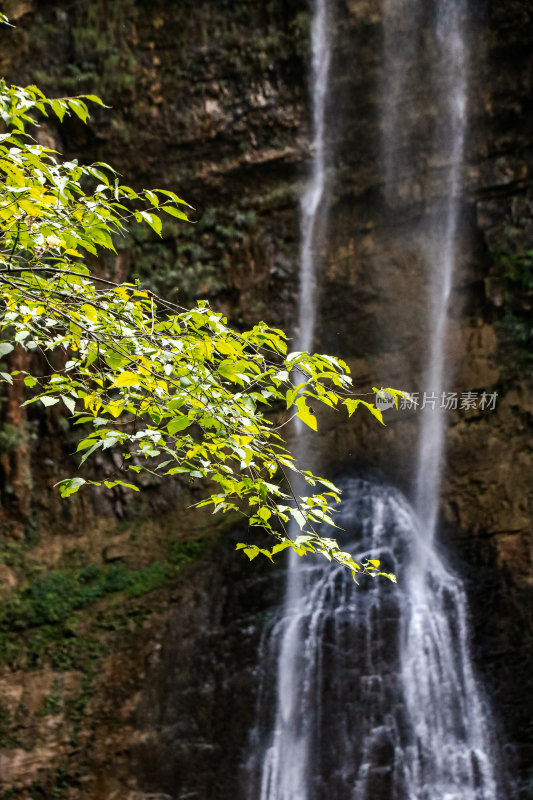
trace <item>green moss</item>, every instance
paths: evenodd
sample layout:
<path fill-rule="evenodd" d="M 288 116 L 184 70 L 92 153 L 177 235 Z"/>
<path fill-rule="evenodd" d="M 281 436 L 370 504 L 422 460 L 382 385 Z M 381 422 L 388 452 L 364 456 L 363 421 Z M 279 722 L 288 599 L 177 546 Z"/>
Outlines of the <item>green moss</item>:
<path fill-rule="evenodd" d="M 46 779 L 34 781 L 31 785 L 28 791 L 28 796 L 33 800 L 61 800 L 65 795 L 65 790 L 73 783 L 64 766 L 60 766 L 50 775 Z M 10 800 L 15 795 L 7 793 L 2 796 L 2 800 Z"/>
<path fill-rule="evenodd" d="M 84 718 L 87 704 L 94 692 L 93 681 L 94 673 L 90 667 L 84 674 L 80 691 L 77 697 L 71 701 L 67 703 L 66 712 L 67 718 L 71 724 L 70 742 L 73 746 L 77 746 L 78 742 L 79 729 Z"/>
<path fill-rule="evenodd" d="M 0 663 L 27 670 L 37 669 L 47 662 L 56 671 L 85 670 L 87 666 L 104 656 L 115 643 L 106 637 L 107 632 L 129 632 L 140 626 L 153 610 L 153 601 L 149 606 L 135 601 L 158 588 L 174 581 L 182 569 L 198 560 L 215 544 L 216 536 L 184 540 L 176 537 L 168 540 L 166 560 L 154 562 L 143 569 L 131 570 L 122 564 L 104 565 L 93 564 L 53 571 L 44 575 L 38 574 L 25 585 L 0 601 Z M 96 610 L 90 610 L 99 600 L 101 604 Z"/>
<path fill-rule="evenodd" d="M 147 228 L 132 228 L 125 244 L 131 251 L 133 277 L 139 278 L 142 284 L 171 301 L 186 305 L 194 303 L 197 298 L 211 298 L 231 288 L 226 279 L 232 253 L 247 242 L 252 232 L 257 229 L 258 219 L 255 210 L 242 211 L 226 209 L 218 212 L 209 209 L 195 226 L 164 221 L 162 238 L 157 237 Z M 119 241 L 120 246 L 124 248 L 124 241 Z"/>
<path fill-rule="evenodd" d="M 20 650 L 20 643 L 14 642 L 8 634 L 0 634 L 0 665 L 7 665 L 16 663 Z"/>
<path fill-rule="evenodd" d="M 118 100 L 125 106 L 131 106 L 135 95 L 140 72 L 136 57 L 138 53 L 134 23 L 136 14 L 135 0 L 117 0 L 112 5 L 101 0 L 92 1 L 78 4 L 69 29 L 69 64 L 57 62 L 49 55 L 54 52 L 55 44 L 65 36 L 65 29 L 51 23 L 45 13 L 41 18 L 39 25 L 32 26 L 26 33 L 35 56 L 35 63 L 46 62 L 46 69 L 36 68 L 31 70 L 31 79 L 45 90 L 58 94 L 99 93 L 112 102 Z"/>
<path fill-rule="evenodd" d="M 26 555 L 31 545 L 26 540 L 20 540 L 14 541 L 0 537 L 0 541 L 1 545 L 0 550 L 0 562 L 5 564 L 12 569 L 20 569 L 26 562 Z"/>
<path fill-rule="evenodd" d="M 196 561 L 201 558 L 214 546 L 216 540 L 213 536 L 187 540 L 179 539 L 174 539 L 169 541 L 167 559 L 169 563 L 177 567 L 183 567 Z"/>
<path fill-rule="evenodd" d="M 298 185 L 294 183 L 280 182 L 261 195 L 254 195 L 251 199 L 247 201 L 248 205 L 252 205 L 259 210 L 266 210 L 274 207 L 285 206 L 293 207 L 300 191 Z"/>
<path fill-rule="evenodd" d="M 14 729 L 16 726 L 8 709 L 0 703 L 0 749 L 13 749 L 21 746 L 21 742 Z"/>
<path fill-rule="evenodd" d="M 48 694 L 44 699 L 41 707 L 38 712 L 40 716 L 55 716 L 59 714 L 61 710 L 61 697 L 57 684 L 53 691 Z"/>
<path fill-rule="evenodd" d="M 502 309 L 503 313 L 496 325 L 496 329 L 503 351 L 511 357 L 505 359 L 506 365 L 504 379 L 529 377 L 533 372 L 533 323 L 531 315 L 531 306 L 533 302 L 533 250 L 515 252 L 511 244 L 492 249 L 492 255 L 495 262 L 495 268 L 503 299 Z"/>
<path fill-rule="evenodd" d="M 53 781 L 53 785 L 50 792 L 50 800 L 60 800 L 64 795 L 64 790 L 71 784 L 65 767 L 61 766 L 56 771 Z"/>
<path fill-rule="evenodd" d="M 152 612 L 153 608 L 145 605 L 126 606 L 121 596 L 112 599 L 107 607 L 97 613 L 94 625 L 95 631 L 119 633 L 132 630 L 141 627 L 143 622 Z"/>
<path fill-rule="evenodd" d="M 10 664 L 14 663 L 20 668 L 28 670 L 36 669 L 48 662 L 54 670 L 61 671 L 84 670 L 91 662 L 104 656 L 106 652 L 106 644 L 92 631 L 81 633 L 75 633 L 65 624 L 55 626 L 43 626 L 35 633 L 23 639 L 18 639 L 18 648 L 11 656 Z"/>
<path fill-rule="evenodd" d="M 66 569 L 51 572 L 34 580 L 25 588 L 14 592 L 0 603 L 0 631 L 8 631 L 21 630 L 65 621 L 73 611 L 88 606 L 109 595 L 118 592 L 125 592 L 131 597 L 137 597 L 153 590 L 175 575 L 174 571 L 155 561 L 149 567 L 139 570 L 129 570 L 122 565 L 101 566 L 94 564 L 78 569 Z"/>

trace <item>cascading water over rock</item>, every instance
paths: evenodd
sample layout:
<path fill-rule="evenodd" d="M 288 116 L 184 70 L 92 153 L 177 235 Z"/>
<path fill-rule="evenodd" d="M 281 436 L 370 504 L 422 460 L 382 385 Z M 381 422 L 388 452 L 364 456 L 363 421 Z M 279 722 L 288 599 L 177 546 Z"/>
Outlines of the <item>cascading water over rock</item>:
<path fill-rule="evenodd" d="M 288 797 L 340 800 L 493 800 L 497 797 L 485 710 L 477 690 L 468 654 L 465 596 L 459 582 L 432 551 L 426 554 L 426 577 L 429 589 L 421 603 L 408 580 L 395 585 L 380 580 L 368 581 L 356 588 L 344 569 L 311 564 L 301 567 L 301 592 L 295 607 L 275 613 L 264 631 L 261 649 L 262 680 L 259 692 L 257 725 L 251 736 L 251 755 L 246 771 L 249 799 L 273 800 Z M 416 514 L 405 498 L 391 487 L 369 479 L 353 478 L 340 481 L 344 496 L 339 523 L 354 536 L 348 547 L 357 557 L 380 558 L 386 568 L 403 574 L 426 546 Z M 293 675 L 280 675 L 280 654 L 289 636 L 296 643 Z M 415 663 L 406 662 L 403 649 L 414 622 L 422 634 Z M 284 732 L 278 716 L 270 720 L 268 710 L 290 701 L 293 726 Z M 296 745 L 280 751 L 280 746 L 291 739 L 309 754 L 301 771 Z M 270 680 L 278 669 L 278 681 Z"/>
<path fill-rule="evenodd" d="M 248 800 L 488 800 L 502 800 L 495 777 L 497 760 L 490 734 L 490 719 L 473 674 L 468 645 L 468 616 L 461 581 L 444 565 L 433 539 L 437 522 L 445 433 L 442 415 L 428 410 L 421 418 L 413 507 L 392 487 L 368 479 L 350 478 L 340 481 L 344 494 L 340 524 L 352 535 L 348 547 L 357 558 L 381 558 L 385 569 L 400 573 L 399 586 L 378 579 L 356 588 L 344 570 L 311 563 L 289 565 L 285 603 L 264 628 L 260 657 L 262 677 L 255 725 L 250 738 L 250 755 L 244 770 Z M 384 0 L 385 77 L 391 76 L 382 93 L 382 160 L 386 203 L 391 207 L 402 201 L 399 190 L 405 165 L 413 173 L 416 146 L 411 139 L 411 123 L 427 100 L 410 82 L 424 69 L 437 111 L 430 161 L 439 162 L 440 199 L 427 216 L 432 222 L 419 241 L 432 243 L 420 256 L 428 271 L 430 339 L 426 356 L 426 385 L 438 396 L 446 386 L 445 353 L 448 309 L 455 259 L 461 180 L 465 146 L 468 79 L 466 0 Z M 299 349 L 312 347 L 315 312 L 316 260 L 316 216 L 325 192 L 325 104 L 330 59 L 326 0 L 315 3 L 313 26 L 313 108 L 315 139 L 312 179 L 302 199 L 302 227 Z M 419 169 L 418 184 L 429 178 Z"/>

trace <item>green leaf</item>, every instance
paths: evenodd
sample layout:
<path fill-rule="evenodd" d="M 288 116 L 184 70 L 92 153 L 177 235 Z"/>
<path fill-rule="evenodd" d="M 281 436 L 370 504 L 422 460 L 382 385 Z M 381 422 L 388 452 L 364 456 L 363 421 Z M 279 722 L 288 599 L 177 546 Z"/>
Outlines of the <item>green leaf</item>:
<path fill-rule="evenodd" d="M 117 388 L 121 388 L 135 386 L 139 386 L 141 382 L 140 376 L 137 374 L 126 370 L 119 375 L 113 383 L 113 387 Z"/>
<path fill-rule="evenodd" d="M 162 222 L 160 218 L 155 214 L 151 214 L 145 211 L 140 211 L 140 215 L 155 232 L 161 237 L 162 226 Z"/>
<path fill-rule="evenodd" d="M 361 401 L 357 399 L 347 398 L 349 399 L 344 400 L 344 404 L 346 405 L 348 412 L 349 416 L 351 417 L 357 408 Z"/>
<path fill-rule="evenodd" d="M 290 512 L 296 522 L 301 530 L 305 525 L 307 520 L 302 512 L 297 508 L 290 508 Z"/>
<path fill-rule="evenodd" d="M 69 107 L 73 110 L 76 115 L 82 120 L 82 122 L 86 123 L 88 115 L 88 109 L 85 103 L 78 99 L 70 99 L 68 102 Z"/>
<path fill-rule="evenodd" d="M 372 404 L 368 403 L 364 401 L 361 401 L 361 404 L 366 407 L 375 418 L 383 425 L 385 425 L 382 415 L 381 411 Z"/>
<path fill-rule="evenodd" d="M 55 484 L 55 486 L 59 486 L 59 490 L 62 498 L 67 497 L 77 492 L 81 486 L 83 486 L 87 482 L 84 478 L 75 477 L 77 478 L 68 479 Z"/>
<path fill-rule="evenodd" d="M 261 519 L 262 520 L 266 522 L 271 518 L 272 514 L 271 510 L 264 506 L 262 506 L 258 511 L 258 515 Z"/>
<path fill-rule="evenodd" d="M 7 342 L 0 342 L 0 357 L 2 357 L 10 353 L 14 350 L 14 346 L 11 343 Z"/>
<path fill-rule="evenodd" d="M 123 486 L 137 492 L 141 491 L 138 487 L 133 484 L 119 480 L 109 481 L 105 480 L 104 485 L 108 488 L 113 488 L 118 485 Z"/>
<path fill-rule="evenodd" d="M 83 96 L 85 100 L 88 100 L 97 104 L 105 108 L 109 108 L 109 106 L 106 106 L 100 97 L 97 96 L 92 94 L 88 94 L 90 95 L 85 95 Z"/>
<path fill-rule="evenodd" d="M 349 416 L 351 416 L 360 404 L 367 408 L 370 412 L 381 424 L 385 425 L 382 415 L 381 411 L 372 404 L 362 400 L 349 398 L 343 401 L 346 406 L 348 410 Z"/>
<path fill-rule="evenodd" d="M 100 434 L 91 434 L 91 436 L 82 440 L 77 444 L 76 453 L 91 446 L 94 444 L 94 437 Z M 92 422 L 93 418 L 90 418 Z"/>
<path fill-rule="evenodd" d="M 168 406 L 169 411 L 173 412 L 177 410 L 183 406 L 186 401 L 185 397 L 178 396 L 174 397 L 169 401 Z"/>
<path fill-rule="evenodd" d="M 54 99 L 49 101 L 52 109 L 58 118 L 60 122 L 62 122 L 66 112 L 67 108 L 65 101 L 58 99 Z"/>
<path fill-rule="evenodd" d="M 80 467 L 94 451 L 102 446 L 103 442 L 100 440 L 94 443 L 92 447 L 91 447 L 83 453 L 83 455 L 80 461 Z"/>
<path fill-rule="evenodd" d="M 191 420 L 186 416 L 179 416 L 174 418 L 168 423 L 167 428 L 168 434 L 172 435 L 187 428 L 191 424 Z"/>
<path fill-rule="evenodd" d="M 165 205 L 160 207 L 164 211 L 168 214 L 174 217 L 187 221 L 189 220 L 186 214 L 178 209 L 172 206 Z"/>
<path fill-rule="evenodd" d="M 65 395 L 61 395 L 61 398 L 63 402 L 70 412 L 73 414 L 75 413 L 75 406 L 76 404 L 74 399 L 70 397 Z"/>
<path fill-rule="evenodd" d="M 39 398 L 42 403 L 45 407 L 49 407 L 59 402 L 59 398 L 55 397 L 47 396 L 46 395 Z"/>
<path fill-rule="evenodd" d="M 287 410 L 293 405 L 298 394 L 303 388 L 303 387 L 307 386 L 308 381 L 304 381 L 295 386 L 291 389 L 287 390 L 286 395 L 286 404 Z"/>
<path fill-rule="evenodd" d="M 250 545 L 252 546 L 245 547 L 243 551 L 251 561 L 258 556 L 260 551 L 258 547 L 254 545 Z"/>
<path fill-rule="evenodd" d="M 115 247 L 114 246 L 110 235 L 107 228 L 102 227 L 94 227 L 91 232 L 91 236 L 92 240 L 95 244 L 100 245 L 108 249 L 115 251 Z"/>
<path fill-rule="evenodd" d="M 233 382 L 237 382 L 237 377 L 239 373 L 241 368 L 238 362 L 233 362 L 228 360 L 224 360 L 219 364 L 218 368 L 218 372 L 224 377 Z"/>
<path fill-rule="evenodd" d="M 298 393 L 298 389 L 297 388 L 293 388 L 286 391 L 286 406 L 288 410 L 293 404 L 295 400 Z"/>
<path fill-rule="evenodd" d="M 286 549 L 291 546 L 291 541 L 289 540 L 285 540 L 273 546 L 271 553 L 274 555 Z"/>
<path fill-rule="evenodd" d="M 105 358 L 106 363 L 114 370 L 119 369 L 127 364 L 132 360 L 130 356 L 125 354 L 124 355 L 114 352 L 106 353 Z"/>
<path fill-rule="evenodd" d="M 95 306 L 91 304 L 86 303 L 81 306 L 80 311 L 83 315 L 88 321 L 93 323 L 97 322 L 98 318 L 98 314 L 97 310 Z"/>
<path fill-rule="evenodd" d="M 92 365 L 97 358 L 99 350 L 98 349 L 98 344 L 95 342 L 90 342 L 88 346 L 88 353 L 86 361 L 86 366 L 88 367 Z"/>
<path fill-rule="evenodd" d="M 159 189 L 159 193 L 168 197 L 176 203 L 184 205 L 192 209 L 194 208 L 191 205 L 181 198 L 177 196 L 177 194 L 169 190 L 165 190 Z"/>
<path fill-rule="evenodd" d="M 296 399 L 296 405 L 298 409 L 297 417 L 301 420 L 307 425 L 315 431 L 317 430 L 317 421 L 315 416 L 311 410 L 307 405 L 304 397 L 301 396 Z"/>

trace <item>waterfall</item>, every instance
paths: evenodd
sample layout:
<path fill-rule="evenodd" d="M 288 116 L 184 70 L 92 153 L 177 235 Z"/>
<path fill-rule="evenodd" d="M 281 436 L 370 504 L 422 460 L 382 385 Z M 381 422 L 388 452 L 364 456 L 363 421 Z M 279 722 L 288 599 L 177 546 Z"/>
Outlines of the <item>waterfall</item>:
<path fill-rule="evenodd" d="M 296 607 L 280 609 L 264 629 L 260 651 L 261 679 L 259 690 L 257 724 L 251 735 L 251 756 L 245 773 L 248 800 L 277 800 L 281 798 L 320 800 L 498 800 L 487 713 L 477 687 L 468 655 L 468 632 L 464 591 L 456 577 L 445 567 L 431 548 L 425 554 L 427 590 L 417 596 L 409 579 L 396 585 L 374 580 L 355 588 L 342 567 L 325 568 L 316 563 L 300 565 L 300 593 Z M 402 575 L 426 546 L 415 510 L 398 490 L 367 478 L 344 478 L 340 483 L 344 497 L 338 523 L 353 534 L 349 547 L 356 557 L 380 558 L 386 569 Z M 283 648 L 289 640 L 295 643 L 291 664 L 284 660 Z M 289 701 L 290 717 L 280 718 L 280 706 Z M 413 646 L 407 650 L 413 660 L 406 659 L 405 643 L 413 636 Z M 276 708 L 275 719 L 268 717 L 271 708 Z M 290 732 L 282 725 L 290 722 Z"/>
<path fill-rule="evenodd" d="M 444 163 L 447 174 L 445 181 L 444 223 L 443 230 L 432 231 L 431 236 L 439 244 L 430 251 L 431 266 L 430 296 L 428 305 L 431 320 L 429 356 L 424 385 L 440 399 L 445 386 L 445 355 L 447 320 L 454 265 L 459 206 L 459 193 L 465 142 L 468 81 L 467 44 L 464 37 L 467 15 L 466 0 L 440 0 L 436 20 L 436 51 L 433 63 L 433 69 L 443 88 L 442 119 L 439 129 L 444 133 L 437 138 L 434 156 Z M 428 405 L 422 412 L 415 505 L 419 518 L 426 529 L 428 538 L 433 538 L 437 521 L 444 442 L 444 414 Z"/>
<path fill-rule="evenodd" d="M 265 658 L 274 656 L 271 666 L 277 677 L 273 733 L 260 768 L 259 793 L 255 787 L 249 797 L 262 800 L 307 800 L 310 745 L 310 719 L 301 703 L 299 683 L 301 671 L 305 666 L 301 659 L 301 626 L 307 618 L 303 578 L 297 554 L 290 552 L 285 598 L 282 617 L 278 626 L 269 638 Z M 312 27 L 312 84 L 313 134 L 311 174 L 300 201 L 301 235 L 297 349 L 310 351 L 313 345 L 316 313 L 316 253 L 323 231 L 324 215 L 320 213 L 325 191 L 326 171 L 325 119 L 330 59 L 327 0 L 315 0 Z M 295 455 L 303 461 L 306 454 L 306 435 L 301 422 L 295 419 L 296 446 Z M 293 521 L 290 534 L 296 538 L 298 531 Z M 300 382 L 297 374 L 294 382 Z"/>
<path fill-rule="evenodd" d="M 301 231 L 300 280 L 298 314 L 299 325 L 298 340 L 298 349 L 310 351 L 313 345 L 316 313 L 316 300 L 315 249 L 317 242 L 317 224 L 320 220 L 319 213 L 324 196 L 326 167 L 325 120 L 330 62 L 330 46 L 328 30 L 327 0 L 316 0 L 314 11 L 312 29 L 312 84 L 313 130 L 313 154 L 310 180 L 301 197 Z"/>
<path fill-rule="evenodd" d="M 401 673 L 410 738 L 406 748 L 406 780 L 409 797 L 454 800 L 492 800 L 497 797 L 493 755 L 487 733 L 488 721 L 473 674 L 469 652 L 466 601 L 460 580 L 445 568 L 433 544 L 438 514 L 445 433 L 443 413 L 429 405 L 422 412 L 416 480 L 415 507 L 417 515 L 418 545 L 406 576 L 409 612 L 404 628 L 400 650 Z M 427 239 L 434 243 L 423 256 L 430 273 L 428 307 L 430 318 L 430 337 L 424 386 L 439 399 L 446 386 L 445 356 L 448 312 L 455 260 L 462 168 L 464 157 L 468 87 L 467 0 L 439 0 L 435 17 L 430 79 L 437 95 L 438 122 L 431 161 L 440 165 L 444 175 L 442 185 L 443 201 L 439 210 L 440 224 L 430 223 Z M 390 160 L 392 171 L 395 160 L 392 154 Z"/>
<path fill-rule="evenodd" d="M 414 166 L 420 155 L 415 148 L 414 133 L 418 124 L 420 82 L 412 80 L 420 74 L 420 34 L 423 29 L 423 10 L 425 0 L 383 0 L 384 35 L 383 40 L 383 77 L 380 89 L 381 123 L 381 166 L 384 180 L 385 196 L 388 205 L 394 209 L 401 202 L 405 184 L 409 185 L 416 170 Z"/>
<path fill-rule="evenodd" d="M 385 569 L 400 574 L 397 587 L 379 579 L 355 588 L 343 569 L 312 563 L 289 564 L 284 605 L 272 615 L 262 634 L 256 724 L 250 736 L 250 755 L 244 770 L 247 800 L 484 800 L 501 800 L 489 714 L 476 682 L 469 653 L 467 604 L 460 580 L 445 566 L 435 543 L 445 436 L 443 416 L 430 407 L 422 411 L 413 506 L 394 487 L 366 478 L 346 477 L 339 482 L 344 492 L 339 524 L 351 533 L 349 548 L 356 558 L 380 558 Z M 454 266 L 465 143 L 468 78 L 466 0 L 383 0 L 386 83 L 382 93 L 382 167 L 386 201 L 390 209 L 413 200 L 405 195 L 406 178 L 425 188 L 428 225 L 419 240 L 421 259 L 428 271 L 429 339 L 426 356 L 426 387 L 439 397 L 446 385 L 445 358 L 448 310 Z M 315 250 L 319 209 L 324 199 L 325 176 L 324 110 L 330 60 L 326 24 L 326 0 L 316 1 L 313 24 L 313 111 L 315 142 L 311 182 L 302 197 L 300 320 L 300 350 L 312 346 L 315 314 Z M 431 96 L 436 132 L 424 163 L 413 140 L 414 123 Z M 297 455 L 302 456 L 304 444 L 298 444 Z M 423 74 L 420 86 L 411 83 Z"/>

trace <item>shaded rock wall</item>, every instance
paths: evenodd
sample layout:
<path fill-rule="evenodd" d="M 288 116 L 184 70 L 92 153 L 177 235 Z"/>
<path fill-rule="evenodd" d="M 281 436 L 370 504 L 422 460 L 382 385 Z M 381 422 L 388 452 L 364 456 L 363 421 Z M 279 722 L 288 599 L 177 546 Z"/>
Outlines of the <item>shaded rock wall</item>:
<path fill-rule="evenodd" d="M 5 797 L 117 798 L 168 795 L 220 798 L 238 794 L 238 769 L 253 711 L 254 661 L 262 614 L 282 591 L 267 567 L 246 569 L 232 559 L 229 539 L 216 549 L 180 551 L 183 542 L 205 537 L 209 521 L 183 514 L 189 487 L 146 485 L 140 508 L 127 493 L 86 496 L 61 505 L 49 487 L 69 466 L 72 447 L 62 419 L 50 415 L 30 417 L 19 440 L 18 398 L 12 395 L 4 407 L 2 452 L 3 593 L 25 607 L 11 612 L 3 632 L 0 784 Z M 198 208 L 199 223 L 193 228 L 168 223 L 161 241 L 133 230 L 115 263 L 105 266 L 111 276 L 138 275 L 171 298 L 207 297 L 239 326 L 262 319 L 291 329 L 297 294 L 298 252 L 298 195 L 309 162 L 307 62 L 310 16 L 305 0 L 153 2 L 86 0 L 47 2 L 11 0 L 3 5 L 18 24 L 0 58 L 3 72 L 13 81 L 37 82 L 52 94 L 98 92 L 113 110 L 96 113 L 86 129 L 72 119 L 61 130 L 43 127 L 40 134 L 68 153 L 111 162 L 131 184 L 176 189 Z M 531 298 L 530 262 L 521 255 L 533 246 L 531 218 L 532 123 L 530 42 L 533 31 L 533 5 L 524 2 L 472 4 L 476 12 L 469 142 L 461 219 L 461 263 L 456 275 L 450 354 L 457 391 L 499 391 L 495 412 L 451 412 L 443 509 L 444 540 L 470 588 L 475 658 L 499 717 L 502 737 L 525 798 L 532 796 L 531 677 L 526 658 L 533 638 L 531 612 L 532 543 L 530 318 Z M 406 172 L 393 210 L 386 213 L 379 162 L 379 88 L 384 80 L 381 50 L 383 34 L 379 4 L 365 0 L 336 0 L 335 65 L 330 101 L 332 167 L 328 246 L 323 255 L 317 345 L 348 359 L 361 392 L 383 384 L 423 391 L 420 356 L 427 331 L 417 240 L 430 205 L 442 191 L 436 171 L 425 199 Z M 386 430 L 363 417 L 349 423 L 327 417 L 313 445 L 325 468 L 343 462 L 378 467 L 409 493 L 418 426 L 416 412 L 390 413 Z M 24 604 L 43 571 L 66 572 L 78 588 L 84 583 L 79 571 L 88 561 L 101 571 L 87 582 L 106 592 L 97 602 L 32 619 Z M 420 119 L 417 144 L 424 159 L 430 135 L 428 119 Z M 136 575 L 118 579 L 114 565 Z M 155 559 L 162 570 L 146 574 Z"/>

